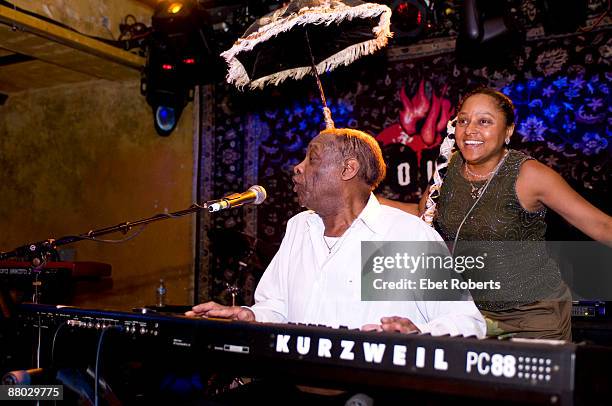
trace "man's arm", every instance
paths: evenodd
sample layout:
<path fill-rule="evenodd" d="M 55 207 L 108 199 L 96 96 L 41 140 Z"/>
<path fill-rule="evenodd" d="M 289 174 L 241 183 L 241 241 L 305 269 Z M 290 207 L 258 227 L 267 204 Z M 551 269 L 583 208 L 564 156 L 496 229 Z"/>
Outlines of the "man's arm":
<path fill-rule="evenodd" d="M 425 323 L 415 323 L 415 326 L 419 329 L 421 333 L 429 333 L 432 335 L 443 335 L 448 334 L 452 336 L 458 335 L 465 336 L 476 336 L 483 339 L 486 335 L 486 323 L 482 315 L 471 300 L 463 301 L 431 301 L 417 302 L 417 306 L 426 314 L 429 322 Z"/>
<path fill-rule="evenodd" d="M 429 333 L 433 335 L 455 335 L 485 337 L 486 333 L 486 322 L 472 300 L 470 294 L 466 291 L 452 297 L 453 300 L 442 301 L 424 300 L 415 300 L 414 304 L 420 316 L 419 320 L 414 320 L 401 316 L 401 306 L 398 307 L 398 311 L 395 315 L 391 314 L 381 319 L 381 329 L 385 331 L 397 331 L 405 333 L 414 332 Z M 429 255 L 442 256 L 444 257 L 451 255 L 439 234 L 431 227 L 422 222 L 403 223 L 399 220 L 394 223 L 399 225 L 390 236 L 390 239 L 406 240 L 409 235 L 409 241 L 430 241 L 425 251 Z M 440 272 L 424 269 L 416 273 L 420 275 L 426 276 L 428 272 Z"/>
<path fill-rule="evenodd" d="M 429 308 L 430 313 L 433 310 L 439 312 L 438 317 L 430 318 L 428 323 L 414 323 L 408 318 L 398 316 L 382 317 L 380 326 L 370 325 L 363 326 L 363 329 L 405 333 L 428 333 L 435 336 L 439 335 L 464 336 L 475 336 L 483 339 L 486 335 L 486 323 L 482 315 L 478 311 L 472 302 L 462 302 L 452 301 L 450 302 L 421 302 L 421 306 Z M 443 305 L 438 309 L 434 308 L 439 305 Z"/>
<path fill-rule="evenodd" d="M 486 335 L 486 323 L 483 317 L 473 304 L 472 302 L 462 302 L 452 301 L 450 302 L 421 302 L 423 307 L 429 307 L 429 312 L 438 305 L 441 304 L 447 309 L 436 309 L 441 312 L 438 316 L 425 323 L 414 323 L 411 319 L 400 316 L 391 316 L 381 318 L 380 325 L 369 324 L 362 327 L 362 329 L 367 331 L 371 330 L 392 332 L 409 333 L 428 333 L 435 336 L 439 335 L 464 336 L 475 336 L 483 339 Z"/>
<path fill-rule="evenodd" d="M 286 271 L 282 266 L 288 266 L 288 261 L 282 257 L 289 255 L 283 251 L 283 246 L 285 238 L 281 246 L 260 280 L 255 292 L 255 305 L 242 308 L 251 311 L 254 315 L 256 321 L 265 322 L 283 323 L 287 322 L 287 312 Z"/>
<path fill-rule="evenodd" d="M 291 218 L 287 224 L 286 232 L 278 251 L 268 266 L 259 282 L 255 292 L 255 306 L 225 306 L 212 302 L 205 303 L 194 306 L 192 310 L 186 313 L 187 316 L 195 316 L 229 318 L 246 321 L 268 322 L 283 323 L 287 321 L 287 302 L 288 298 L 287 289 L 287 279 L 289 271 L 291 244 L 295 230 L 295 221 Z"/>
<path fill-rule="evenodd" d="M 288 319 L 288 308 L 289 304 L 288 281 L 291 271 L 291 257 L 296 234 L 300 232 L 299 222 L 297 217 L 293 217 L 287 222 L 287 226 L 285 234 L 278 251 L 267 268 L 259 282 L 255 292 L 255 305 L 243 308 L 251 310 L 255 315 L 256 321 L 264 322 L 285 323 Z"/>
<path fill-rule="evenodd" d="M 225 306 L 212 301 L 194 306 L 191 311 L 185 313 L 186 316 L 195 317 L 210 317 L 225 318 L 244 321 L 273 322 L 280 323 L 286 322 L 287 316 L 286 294 L 282 293 L 284 292 L 281 264 L 282 260 L 282 243 L 281 247 L 264 273 L 257 287 L 255 294 L 255 300 L 256 304 L 250 307 L 244 306 Z"/>

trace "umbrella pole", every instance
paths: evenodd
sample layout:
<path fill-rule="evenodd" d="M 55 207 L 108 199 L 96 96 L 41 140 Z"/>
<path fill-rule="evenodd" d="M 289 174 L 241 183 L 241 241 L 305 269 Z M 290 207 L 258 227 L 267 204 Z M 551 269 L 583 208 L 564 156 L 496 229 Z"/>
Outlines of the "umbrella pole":
<path fill-rule="evenodd" d="M 331 114 L 331 112 L 327 105 L 326 99 L 323 88 L 322 83 L 318 74 L 313 54 L 312 53 L 308 32 L 308 30 L 306 27 L 305 33 L 308 50 L 310 56 L 313 75 L 315 76 L 323 106 L 323 110 L 326 129 L 331 129 L 335 128 L 335 126 Z"/>

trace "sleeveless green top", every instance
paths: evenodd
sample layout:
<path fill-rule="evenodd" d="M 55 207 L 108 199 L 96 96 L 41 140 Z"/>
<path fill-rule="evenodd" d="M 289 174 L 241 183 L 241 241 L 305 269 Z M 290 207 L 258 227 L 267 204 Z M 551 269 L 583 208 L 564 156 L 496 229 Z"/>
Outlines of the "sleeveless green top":
<path fill-rule="evenodd" d="M 548 255 L 545 244 L 546 224 L 544 220 L 546 209 L 531 213 L 521 206 L 516 193 L 516 182 L 521 164 L 531 158 L 518 151 L 510 150 L 501 166 L 460 229 L 454 253 L 461 252 L 462 241 L 478 241 L 478 249 L 493 253 L 487 260 L 486 272 L 475 270 L 463 272 L 464 279 L 487 282 L 492 279 L 499 282 L 500 289 L 471 290 L 475 303 L 481 310 L 494 311 L 511 309 L 521 304 L 531 303 L 549 297 L 559 286 L 562 281 L 558 266 Z M 462 176 L 463 157 L 456 152 L 451 158 L 446 176 L 440 192 L 435 223 L 435 227 L 446 241 L 454 241 L 459 227 L 476 200 L 471 194 L 472 186 L 483 187 L 486 181 L 470 182 Z M 499 243 L 503 241 L 511 243 Z"/>

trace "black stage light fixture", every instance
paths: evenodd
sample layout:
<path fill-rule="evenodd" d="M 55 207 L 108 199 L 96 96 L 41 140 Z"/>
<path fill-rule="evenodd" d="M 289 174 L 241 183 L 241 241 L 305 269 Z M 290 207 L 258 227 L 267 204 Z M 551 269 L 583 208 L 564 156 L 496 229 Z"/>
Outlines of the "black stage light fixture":
<path fill-rule="evenodd" d="M 514 1 L 496 0 L 464 0 L 461 19 L 461 26 L 456 45 L 456 52 L 458 61 L 471 66 L 480 66 L 484 65 L 493 66 L 507 64 L 512 56 L 522 48 L 524 33 L 518 19 L 519 10 Z"/>
<path fill-rule="evenodd" d="M 212 30 L 207 26 L 206 15 L 196 0 L 170 1 L 165 0 L 157 5 L 152 18 L 152 29 L 148 41 L 146 65 L 141 78 L 141 94 L 145 96 L 153 111 L 155 129 L 160 136 L 167 136 L 174 130 L 187 103 L 193 99 L 195 85 L 213 80 L 208 65 L 214 66 L 216 62 L 211 62 L 214 54 L 209 45 Z"/>
<path fill-rule="evenodd" d="M 193 99 L 193 85 L 188 76 L 184 74 L 181 59 L 177 49 L 162 33 L 154 32 L 151 37 L 147 57 L 147 62 L 141 78 L 141 92 L 146 98 L 153 111 L 155 130 L 162 136 L 168 136 L 175 128 L 182 112 L 187 103 Z"/>
<path fill-rule="evenodd" d="M 428 4 L 423 0 L 394 0 L 390 6 L 392 10 L 391 25 L 391 29 L 394 35 L 394 41 L 399 43 L 416 38 L 421 35 L 424 30 L 428 27 L 429 21 L 429 11 Z"/>

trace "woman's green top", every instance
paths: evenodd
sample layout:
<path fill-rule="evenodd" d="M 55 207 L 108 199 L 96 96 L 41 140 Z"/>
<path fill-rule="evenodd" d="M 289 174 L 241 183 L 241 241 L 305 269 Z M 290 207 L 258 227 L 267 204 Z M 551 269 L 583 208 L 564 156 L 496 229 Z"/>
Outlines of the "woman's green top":
<path fill-rule="evenodd" d="M 487 252 L 485 270 L 472 270 L 464 272 L 463 279 L 484 282 L 492 280 L 499 282 L 500 289 L 470 290 L 477 305 L 481 310 L 496 311 L 510 309 L 519 305 L 529 303 L 548 298 L 562 282 L 558 266 L 548 255 L 545 243 L 546 224 L 544 220 L 546 209 L 535 212 L 529 212 L 522 207 L 516 194 L 516 182 L 521 164 L 531 158 L 518 151 L 510 150 L 501 166 L 493 177 L 469 215 L 469 211 L 477 199 L 472 196 L 472 189 L 484 188 L 486 181 L 470 182 L 462 174 L 463 159 L 459 152 L 451 157 L 446 177 L 442 186 L 438 202 L 435 227 L 446 241 L 454 241 L 461 223 L 465 220 L 459 231 L 454 253 L 458 255 L 465 251 L 474 254 Z M 469 244 L 465 241 L 478 241 L 478 244 Z"/>

